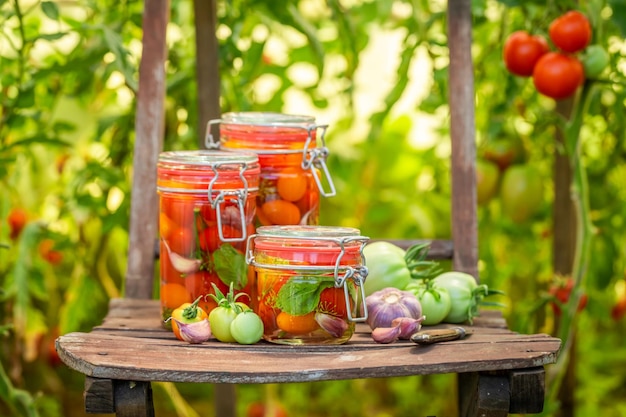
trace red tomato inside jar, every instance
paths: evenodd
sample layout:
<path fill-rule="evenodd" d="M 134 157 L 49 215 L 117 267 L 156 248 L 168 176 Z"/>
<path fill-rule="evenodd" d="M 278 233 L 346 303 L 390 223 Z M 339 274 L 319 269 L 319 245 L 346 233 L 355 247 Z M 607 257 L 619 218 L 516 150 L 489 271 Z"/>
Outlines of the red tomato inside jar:
<path fill-rule="evenodd" d="M 207 140 L 207 147 L 217 147 L 226 151 L 249 151 L 258 154 L 261 169 L 259 191 L 257 198 L 256 225 L 317 225 L 319 221 L 319 208 L 320 196 L 335 196 L 334 186 L 325 162 L 328 154 L 324 138 L 327 126 L 314 124 L 314 117 L 265 112 L 224 113 L 222 119 L 209 122 Z M 214 143 L 210 130 L 212 125 L 220 123 L 220 143 Z"/>
<path fill-rule="evenodd" d="M 249 153 L 229 153 L 214 151 L 199 150 L 167 152 L 160 153 L 157 168 L 157 189 L 159 194 L 160 294 L 162 319 L 166 320 L 171 316 L 171 312 L 185 302 L 192 302 L 201 296 L 199 304 L 208 313 L 217 306 L 209 294 L 215 294 L 214 285 L 225 294 L 232 285 L 236 293 L 244 292 L 249 295 L 238 299 L 251 305 L 256 299 L 256 289 L 253 270 L 245 263 L 245 250 L 248 237 L 255 233 L 254 221 L 255 205 L 260 170 L 257 155 Z"/>
<path fill-rule="evenodd" d="M 360 313 L 358 306 L 365 300 L 363 284 L 368 272 L 363 263 L 362 249 L 369 238 L 361 236 L 358 229 L 328 226 L 296 225 L 292 226 L 265 226 L 257 228 L 257 233 L 249 238 L 247 262 L 255 268 L 258 299 L 256 309 L 264 324 L 264 339 L 272 343 L 297 345 L 308 344 L 341 344 L 347 342 L 354 333 L 355 323 L 366 319 L 367 312 Z"/>

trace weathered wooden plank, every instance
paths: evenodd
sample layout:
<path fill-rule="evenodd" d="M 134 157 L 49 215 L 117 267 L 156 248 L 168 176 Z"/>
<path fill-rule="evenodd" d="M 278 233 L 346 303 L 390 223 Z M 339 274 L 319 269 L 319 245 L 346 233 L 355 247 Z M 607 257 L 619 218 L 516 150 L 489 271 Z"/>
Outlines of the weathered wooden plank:
<path fill-rule="evenodd" d="M 156 164 L 162 145 L 164 127 L 163 122 L 165 94 L 165 88 L 166 26 L 169 20 L 170 0 L 146 0 L 144 8 L 142 57 L 139 72 L 139 87 L 137 100 L 135 150 L 133 154 L 133 190 L 131 194 L 131 208 L 129 230 L 129 249 L 125 288 L 126 296 L 136 298 L 151 298 L 153 288 L 152 279 L 154 268 L 154 257 L 153 246 L 144 242 L 151 242 L 156 238 L 157 230 L 158 201 L 156 191 Z"/>
<path fill-rule="evenodd" d="M 216 34 L 217 24 L 217 0 L 193 0 L 194 6 L 196 54 L 196 74 L 198 99 L 198 117 L 197 132 L 199 148 L 205 148 L 205 131 L 208 120 L 220 118 L 221 113 L 220 102 L 220 82 L 218 42 Z M 219 128 L 213 132 L 219 139 Z"/>
<path fill-rule="evenodd" d="M 452 145 L 451 160 L 451 178 L 452 184 L 451 211 L 452 234 L 454 249 L 453 265 L 455 270 L 467 272 L 478 278 L 478 235 L 477 212 L 476 179 L 475 167 L 476 162 L 475 127 L 474 113 L 475 104 L 472 50 L 472 20 L 470 0 L 449 0 L 447 9 L 448 25 L 448 42 L 450 53 L 449 77 L 450 129 Z"/>
<path fill-rule="evenodd" d="M 132 337 L 114 336 L 95 333 L 72 333 L 61 337 L 58 341 L 59 354 L 65 363 L 84 374 L 100 378 L 186 382 L 239 383 L 296 382 L 379 377 L 406 376 L 416 374 L 451 373 L 535 367 L 554 362 L 560 346 L 560 340 L 546 337 L 516 339 L 507 334 L 501 341 L 494 336 L 484 343 L 468 343 L 475 335 L 468 339 L 429 346 L 419 346 L 408 343 L 397 343 L 384 348 L 337 346 L 320 346 L 304 350 L 299 347 L 274 345 L 266 343 L 248 346 L 215 342 L 198 345 L 190 345 L 176 340 L 158 339 L 140 339 Z"/>

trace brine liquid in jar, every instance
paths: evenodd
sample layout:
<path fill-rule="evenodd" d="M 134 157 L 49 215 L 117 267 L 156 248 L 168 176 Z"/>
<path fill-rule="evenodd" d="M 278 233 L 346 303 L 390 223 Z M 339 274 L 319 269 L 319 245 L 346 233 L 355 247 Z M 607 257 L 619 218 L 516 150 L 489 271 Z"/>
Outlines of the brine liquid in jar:
<path fill-rule="evenodd" d="M 255 268 L 258 299 L 256 309 L 264 324 L 264 339 L 272 343 L 296 345 L 317 344 L 343 344 L 353 336 L 356 322 L 366 321 L 368 311 L 359 312 L 359 306 L 364 304 L 365 295 L 363 283 L 367 275 L 361 250 L 369 238 L 360 235 L 359 229 L 328 226 L 295 225 L 291 226 L 262 226 L 257 229 L 257 233 L 249 238 L 247 260 Z"/>
<path fill-rule="evenodd" d="M 230 153 L 215 151 L 197 150 L 164 152 L 160 153 L 157 168 L 157 188 L 159 195 L 160 290 L 161 312 L 163 320 L 167 320 L 174 309 L 187 302 L 191 303 L 201 296 L 199 304 L 208 314 L 217 305 L 209 294 L 214 294 L 214 285 L 225 295 L 231 284 L 236 293 L 245 292 L 248 296 L 242 296 L 237 300 L 252 304 L 257 299 L 253 271 L 245 262 L 247 238 L 255 233 L 254 218 L 259 175 L 258 157 L 251 153 Z"/>
<path fill-rule="evenodd" d="M 328 153 L 324 138 L 327 126 L 315 124 L 314 117 L 266 112 L 240 112 L 238 113 L 227 113 L 219 120 L 210 121 L 207 130 L 207 146 L 217 147 L 226 151 L 249 151 L 258 154 L 261 168 L 259 191 L 257 199 L 256 225 L 317 225 L 319 221 L 320 196 L 335 196 L 335 188 L 326 165 Z M 213 143 L 213 137 L 210 133 L 211 125 L 220 123 L 220 143 Z"/>

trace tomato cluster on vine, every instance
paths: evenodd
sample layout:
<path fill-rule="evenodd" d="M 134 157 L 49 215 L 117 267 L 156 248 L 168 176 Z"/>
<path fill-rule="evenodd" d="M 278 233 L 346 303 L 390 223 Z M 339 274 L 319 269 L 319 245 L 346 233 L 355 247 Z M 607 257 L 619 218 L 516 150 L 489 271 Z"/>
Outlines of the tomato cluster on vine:
<path fill-rule="evenodd" d="M 530 34 L 526 31 L 520 30 L 512 33 L 505 42 L 503 52 L 503 60 L 508 71 L 515 75 L 523 77 L 532 77 L 535 87 L 539 93 L 557 100 L 565 99 L 573 95 L 586 79 L 597 78 L 608 64 L 609 56 L 603 47 L 599 45 L 590 45 L 592 37 L 592 27 L 587 17 L 581 12 L 572 10 L 554 19 L 549 26 L 548 31 L 549 38 L 556 50 L 551 50 L 549 43 L 542 34 Z"/>

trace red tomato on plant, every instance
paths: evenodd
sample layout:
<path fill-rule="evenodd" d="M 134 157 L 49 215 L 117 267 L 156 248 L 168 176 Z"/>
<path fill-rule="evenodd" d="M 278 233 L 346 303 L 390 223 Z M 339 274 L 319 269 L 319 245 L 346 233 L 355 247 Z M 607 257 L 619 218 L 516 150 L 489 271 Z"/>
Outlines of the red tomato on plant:
<path fill-rule="evenodd" d="M 13 241 L 17 238 L 26 224 L 28 219 L 28 215 L 24 209 L 17 207 L 11 210 L 8 215 L 7 220 L 10 230 L 10 237 Z"/>
<path fill-rule="evenodd" d="M 621 319 L 622 318 L 626 315 L 626 296 L 618 300 L 611 310 L 611 315 L 612 319 L 616 321 Z"/>
<path fill-rule="evenodd" d="M 524 31 L 516 31 L 509 36 L 505 43 L 503 51 L 503 57 L 506 68 L 513 74 L 520 76 L 527 77 L 531 76 L 535 65 L 542 56 L 550 50 L 547 41 L 542 36 L 536 35 L 531 35 Z"/>
<path fill-rule="evenodd" d="M 574 281 L 571 277 L 566 279 L 559 279 L 549 288 L 549 294 L 553 297 L 554 301 L 550 304 L 556 316 L 561 316 L 561 307 L 567 303 L 573 289 Z M 578 312 L 582 311 L 585 307 L 587 303 L 587 294 L 582 294 L 579 300 L 577 311 Z"/>
<path fill-rule="evenodd" d="M 550 24 L 549 31 L 549 36 L 556 47 L 565 52 L 570 53 L 575 53 L 581 51 L 589 44 L 592 35 L 591 26 L 586 16 L 580 12 L 576 11 L 570 11 L 557 18 Z"/>
<path fill-rule="evenodd" d="M 51 239 L 43 239 L 40 243 L 38 247 L 39 254 L 44 260 L 52 265 L 57 265 L 62 262 L 63 258 L 63 253 L 55 249 L 55 242 Z"/>
<path fill-rule="evenodd" d="M 246 417 L 287 417 L 288 413 L 282 404 L 275 402 L 271 404 L 265 404 L 261 402 L 254 402 L 248 405 L 246 412 Z"/>
<path fill-rule="evenodd" d="M 575 93 L 578 88 L 583 82 L 585 77 L 583 66 L 579 59 L 575 57 L 556 52 L 549 52 L 540 58 L 535 67 L 533 74 L 533 79 L 536 89 L 542 94 L 557 100 L 568 98 Z"/>

